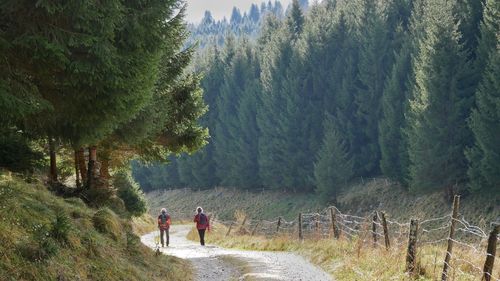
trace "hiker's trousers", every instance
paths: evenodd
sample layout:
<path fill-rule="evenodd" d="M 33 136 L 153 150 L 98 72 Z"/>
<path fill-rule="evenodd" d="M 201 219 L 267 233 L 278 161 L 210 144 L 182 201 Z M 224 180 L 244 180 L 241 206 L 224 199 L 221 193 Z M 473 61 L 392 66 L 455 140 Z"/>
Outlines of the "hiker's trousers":
<path fill-rule="evenodd" d="M 200 242 L 203 247 L 205 244 L 204 235 L 205 237 L 205 229 L 198 229 L 199 236 L 200 238 Z"/>
<path fill-rule="evenodd" d="M 164 246 L 165 245 L 164 242 L 164 234 L 166 234 L 166 242 L 166 246 L 169 246 L 169 229 L 160 229 L 160 238 L 162 246 Z"/>

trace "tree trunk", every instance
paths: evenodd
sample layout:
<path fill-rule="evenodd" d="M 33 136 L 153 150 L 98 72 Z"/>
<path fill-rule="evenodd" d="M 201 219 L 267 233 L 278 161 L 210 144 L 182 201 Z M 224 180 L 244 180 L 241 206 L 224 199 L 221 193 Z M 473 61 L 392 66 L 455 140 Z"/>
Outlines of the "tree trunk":
<path fill-rule="evenodd" d="M 53 138 L 49 136 L 48 138 L 49 148 L 50 163 L 49 180 L 51 182 L 57 182 L 58 180 L 57 170 L 56 155 L 56 150 L 55 152 L 56 147 L 55 142 Z"/>
<path fill-rule="evenodd" d="M 82 184 L 86 184 L 87 180 L 87 169 L 84 151 L 84 148 L 80 148 L 78 151 L 79 170 L 80 172 L 81 180 Z"/>
<path fill-rule="evenodd" d="M 77 150 L 75 148 L 74 153 L 74 166 L 75 170 L 76 184 L 76 188 L 80 188 L 81 186 L 80 176 L 79 169 L 79 154 Z"/>
<path fill-rule="evenodd" d="M 97 153 L 96 146 L 92 146 L 88 148 L 89 152 L 89 159 L 88 163 L 87 180 L 87 187 L 88 189 L 95 188 L 96 178 L 96 171 Z"/>
<path fill-rule="evenodd" d="M 101 165 L 100 170 L 100 177 L 105 185 L 106 186 L 110 185 L 109 184 L 110 175 L 109 170 L 109 159 L 105 158 L 104 158 L 100 160 Z"/>

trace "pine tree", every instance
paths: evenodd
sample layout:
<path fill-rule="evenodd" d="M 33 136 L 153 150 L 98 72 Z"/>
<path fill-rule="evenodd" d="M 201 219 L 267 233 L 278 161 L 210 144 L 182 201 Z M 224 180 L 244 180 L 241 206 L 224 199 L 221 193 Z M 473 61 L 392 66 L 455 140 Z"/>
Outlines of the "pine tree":
<path fill-rule="evenodd" d="M 346 143 L 339 132 L 332 117 L 328 117 L 325 121 L 324 128 L 325 131 L 322 145 L 317 154 L 317 160 L 314 166 L 314 177 L 316 184 L 316 190 L 322 197 L 322 199 L 328 202 L 335 202 L 340 191 L 353 176 L 353 162 L 349 154 Z"/>
<path fill-rule="evenodd" d="M 470 144 L 471 135 L 465 121 L 468 116 L 472 100 L 471 91 L 464 82 L 468 76 L 469 66 L 463 47 L 459 42 L 459 35 L 453 14 L 453 4 L 449 1 L 439 1 L 427 4 L 425 12 L 433 15 L 426 17 L 425 35 L 419 46 L 419 51 L 415 59 L 414 72 L 416 77 L 410 109 L 409 150 L 411 164 L 410 169 L 410 185 L 413 190 L 432 189 L 445 189 L 450 192 L 458 184 L 465 182 L 467 165 L 463 149 Z"/>

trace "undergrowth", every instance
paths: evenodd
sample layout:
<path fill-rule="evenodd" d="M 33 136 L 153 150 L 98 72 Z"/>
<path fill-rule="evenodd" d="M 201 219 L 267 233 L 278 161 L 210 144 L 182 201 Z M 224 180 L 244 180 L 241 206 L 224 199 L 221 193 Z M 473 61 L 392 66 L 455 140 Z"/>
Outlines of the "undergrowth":
<path fill-rule="evenodd" d="M 29 184 L 20 179 L 0 174 L 0 281 L 21 280 L 191 280 L 190 270 L 185 262 L 176 258 L 164 256 L 155 256 L 151 250 L 140 243 L 140 239 L 134 232 L 135 228 L 144 230 L 146 226 L 133 227 L 133 222 L 128 219 L 118 216 L 109 209 L 96 210 L 88 207 L 79 199 L 62 199 L 49 192 L 45 186 L 35 183 Z M 136 218 L 135 221 L 147 222 L 146 218 Z"/>

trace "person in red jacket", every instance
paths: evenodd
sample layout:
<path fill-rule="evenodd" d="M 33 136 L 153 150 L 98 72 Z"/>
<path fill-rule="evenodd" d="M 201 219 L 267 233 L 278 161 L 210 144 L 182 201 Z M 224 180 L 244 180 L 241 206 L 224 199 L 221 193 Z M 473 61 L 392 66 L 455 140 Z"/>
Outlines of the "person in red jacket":
<path fill-rule="evenodd" d="M 166 245 L 168 248 L 169 244 L 169 229 L 171 222 L 170 216 L 167 212 L 165 208 L 162 208 L 161 211 L 160 215 L 158 217 L 158 227 L 160 230 L 160 237 L 161 243 L 163 248 L 164 246 L 164 234 L 166 234 Z"/>
<path fill-rule="evenodd" d="M 196 227 L 198 231 L 201 245 L 204 246 L 205 244 L 204 235 L 205 237 L 205 232 L 207 229 L 210 230 L 209 218 L 206 216 L 201 207 L 197 207 L 197 213 L 194 218 L 194 222 L 196 223 Z"/>

